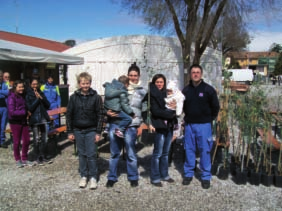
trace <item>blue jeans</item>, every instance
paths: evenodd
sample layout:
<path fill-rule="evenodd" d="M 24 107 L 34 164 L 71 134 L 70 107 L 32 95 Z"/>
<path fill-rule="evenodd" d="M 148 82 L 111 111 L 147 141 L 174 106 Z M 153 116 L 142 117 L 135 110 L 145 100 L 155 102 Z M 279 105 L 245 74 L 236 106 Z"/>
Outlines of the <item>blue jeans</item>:
<path fill-rule="evenodd" d="M 54 118 L 53 123 L 52 121 L 53 125 L 50 124 L 52 123 L 48 123 L 48 131 L 50 131 L 50 128 L 55 127 L 53 128 L 58 128 L 60 124 L 59 115 L 57 114 L 58 115 L 53 115 L 52 118 Z M 58 108 L 58 107 L 57 103 L 51 103 L 50 108 L 49 106 L 49 110 L 52 110 Z"/>
<path fill-rule="evenodd" d="M 5 132 L 7 123 L 7 119 L 8 113 L 7 107 L 0 107 L 0 122 L 1 120 L 0 125 L 1 123 L 0 128 L 0 144 L 3 144 L 5 141 Z"/>
<path fill-rule="evenodd" d="M 95 143 L 94 144 L 96 133 L 94 129 L 90 129 L 80 130 L 74 129 L 74 133 L 78 152 L 79 160 L 79 168 L 81 177 L 88 177 L 97 179 L 97 164 L 96 151 L 97 147 Z"/>
<path fill-rule="evenodd" d="M 200 159 L 201 179 L 204 180 L 210 180 L 211 178 L 211 157 L 210 153 L 213 145 L 212 131 L 211 126 L 212 128 L 211 123 L 193 124 L 188 123 L 190 124 L 185 124 L 185 137 L 184 146 L 186 154 L 186 156 L 184 166 L 184 176 L 187 177 L 193 177 L 194 175 L 195 163 L 196 155 L 196 151 L 198 148 L 200 155 Z"/>
<path fill-rule="evenodd" d="M 152 184 L 153 183 L 157 183 L 161 181 L 162 178 L 162 180 L 166 180 L 170 179 L 170 177 L 168 173 L 168 165 L 169 167 L 168 160 L 168 156 L 171 143 L 172 139 L 173 132 L 172 129 L 166 132 L 162 133 L 161 133 L 157 131 L 155 132 L 157 133 L 154 141 L 154 146 L 153 153 L 151 161 L 151 175 L 150 175 Z"/>
<path fill-rule="evenodd" d="M 115 129 L 119 126 L 115 124 L 110 124 L 109 134 L 110 140 L 110 147 L 111 157 L 109 163 L 109 167 L 108 180 L 117 181 L 117 170 L 120 154 L 122 149 L 123 143 L 124 142 L 126 150 L 127 173 L 127 175 L 128 180 L 138 180 L 139 178 L 137 162 L 137 158 L 135 146 L 135 142 L 137 137 L 137 128 L 135 127 L 128 127 L 126 131 L 125 132 L 125 138 L 123 139 L 118 137 L 114 135 Z"/>
<path fill-rule="evenodd" d="M 126 113 L 122 111 L 121 111 L 117 113 L 119 114 L 114 118 L 118 118 L 120 120 L 118 125 L 118 129 L 122 132 L 124 133 L 127 127 L 131 124 L 132 120 L 132 118 Z"/>

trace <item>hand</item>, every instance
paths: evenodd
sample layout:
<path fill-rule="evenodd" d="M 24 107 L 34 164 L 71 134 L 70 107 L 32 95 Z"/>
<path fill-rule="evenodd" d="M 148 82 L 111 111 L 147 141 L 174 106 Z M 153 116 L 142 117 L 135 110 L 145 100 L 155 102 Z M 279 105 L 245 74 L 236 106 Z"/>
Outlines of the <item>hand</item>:
<path fill-rule="evenodd" d="M 100 140 L 100 136 L 101 138 L 100 134 L 96 134 L 95 139 L 95 141 L 93 142 L 98 143 Z"/>
<path fill-rule="evenodd" d="M 108 110 L 107 113 L 108 116 L 112 117 L 116 117 L 118 114 L 117 113 L 112 111 L 113 110 Z"/>
<path fill-rule="evenodd" d="M 171 101 L 173 102 L 168 103 L 168 106 L 172 109 L 176 109 L 176 104 L 177 104 L 176 100 Z"/>
<path fill-rule="evenodd" d="M 27 117 L 31 116 L 31 112 L 29 110 L 27 113 Z"/>
<path fill-rule="evenodd" d="M 149 131 L 154 132 L 155 132 L 155 128 L 151 125 L 149 125 Z"/>
<path fill-rule="evenodd" d="M 69 140 L 73 142 L 75 138 L 75 136 L 73 134 L 69 134 L 68 137 Z"/>

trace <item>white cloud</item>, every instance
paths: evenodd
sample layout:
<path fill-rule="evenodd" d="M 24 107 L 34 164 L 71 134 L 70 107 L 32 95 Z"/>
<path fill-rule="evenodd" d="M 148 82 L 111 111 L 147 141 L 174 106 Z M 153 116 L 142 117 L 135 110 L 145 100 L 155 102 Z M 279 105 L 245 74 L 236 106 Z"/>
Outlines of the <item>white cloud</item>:
<path fill-rule="evenodd" d="M 275 43 L 282 44 L 282 32 L 276 32 L 262 31 L 258 31 L 250 35 L 253 37 L 253 38 L 249 46 L 249 51 L 268 51 L 271 44 Z"/>

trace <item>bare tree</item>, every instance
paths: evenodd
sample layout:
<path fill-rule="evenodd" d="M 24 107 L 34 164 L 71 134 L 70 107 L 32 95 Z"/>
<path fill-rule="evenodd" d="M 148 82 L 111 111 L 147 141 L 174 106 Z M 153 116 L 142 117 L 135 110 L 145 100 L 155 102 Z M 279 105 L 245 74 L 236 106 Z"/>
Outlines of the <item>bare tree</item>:
<path fill-rule="evenodd" d="M 182 54 L 184 66 L 187 70 L 191 63 L 200 64 L 200 59 L 208 45 L 210 45 L 213 33 L 221 17 L 227 13 L 231 17 L 240 17 L 245 21 L 249 14 L 261 7 L 263 5 L 264 8 L 271 8 L 278 0 L 217 0 L 140 0 L 120 0 L 122 7 L 128 10 L 132 14 L 138 15 L 142 17 L 145 23 L 149 25 L 151 29 L 161 33 L 174 31 L 180 42 L 182 49 Z M 194 45 L 194 57 L 191 59 L 191 50 L 192 42 Z M 185 75 L 185 85 L 188 81 L 188 75 Z"/>

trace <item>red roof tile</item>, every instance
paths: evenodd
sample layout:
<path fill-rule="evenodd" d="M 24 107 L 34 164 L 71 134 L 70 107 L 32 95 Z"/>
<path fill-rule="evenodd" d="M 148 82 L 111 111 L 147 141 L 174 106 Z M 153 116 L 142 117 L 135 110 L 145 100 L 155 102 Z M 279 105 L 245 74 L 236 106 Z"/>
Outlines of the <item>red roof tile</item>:
<path fill-rule="evenodd" d="M 39 38 L 23 35 L 9 32 L 1 31 L 0 32 L 0 39 L 8 41 L 10 41 L 27 45 L 35 47 L 37 47 L 49 50 L 60 52 L 64 51 L 70 48 L 70 47 L 62 43 L 54 41 Z"/>

